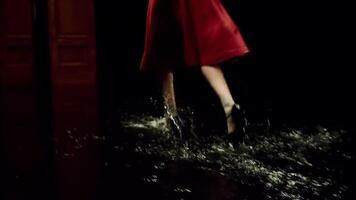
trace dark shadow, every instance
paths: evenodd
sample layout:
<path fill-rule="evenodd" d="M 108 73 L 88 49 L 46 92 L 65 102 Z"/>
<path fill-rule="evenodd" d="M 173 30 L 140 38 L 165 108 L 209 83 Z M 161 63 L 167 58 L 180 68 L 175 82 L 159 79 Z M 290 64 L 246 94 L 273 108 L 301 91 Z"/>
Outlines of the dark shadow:
<path fill-rule="evenodd" d="M 252 123 L 251 134 L 256 136 L 250 141 L 251 148 L 260 146 L 260 150 L 247 153 L 270 167 L 290 167 L 304 175 L 316 178 L 318 173 L 327 173 L 313 168 L 315 175 L 307 174 L 306 168 L 302 168 L 288 158 L 273 157 L 272 149 L 283 152 L 287 155 L 300 155 L 299 159 L 317 159 L 316 152 L 310 151 L 313 156 L 308 157 L 308 151 L 302 150 L 309 145 L 326 145 L 321 148 L 341 148 L 343 142 L 337 144 L 337 140 L 330 140 L 331 143 L 305 143 L 309 137 L 322 138 L 329 134 L 320 128 L 314 129 L 320 124 L 334 130 L 350 129 L 349 139 L 344 138 L 346 153 L 353 141 L 353 124 L 348 115 L 354 107 L 351 96 L 352 86 L 349 71 L 346 67 L 349 58 L 346 52 L 336 50 L 344 48 L 348 40 L 345 36 L 345 24 L 335 23 L 335 17 L 341 21 L 349 21 L 346 14 L 335 16 L 327 12 L 334 9 L 344 9 L 341 5 L 304 1 L 295 3 L 278 1 L 272 2 L 242 1 L 223 0 L 227 9 L 240 28 L 252 52 L 237 64 L 227 64 L 222 66 L 234 94 L 246 108 L 248 117 Z M 155 146 L 161 147 L 161 139 L 157 139 L 162 127 L 150 128 L 149 121 L 162 115 L 162 103 L 160 97 L 159 86 L 151 73 L 139 73 L 138 68 L 142 54 L 144 42 L 146 7 L 147 1 L 123 2 L 110 2 L 96 1 L 97 21 L 98 62 L 100 99 L 107 141 L 104 146 L 105 151 L 101 189 L 103 197 L 108 198 L 114 196 L 129 195 L 133 199 L 148 198 L 163 199 L 167 198 L 174 199 L 180 197 L 188 199 L 214 198 L 214 192 L 207 194 L 198 193 L 202 189 L 226 187 L 227 192 L 217 190 L 217 194 L 226 194 L 226 199 L 235 198 L 239 193 L 242 187 L 251 199 L 262 199 L 271 194 L 263 189 L 262 173 L 242 178 L 245 184 L 252 183 L 253 187 L 234 186 L 223 178 L 201 171 L 194 171 L 201 163 L 188 160 L 188 164 L 168 160 L 172 158 L 163 153 L 169 152 L 174 145 L 163 146 L 162 153 L 152 153 Z M 188 116 L 195 120 L 195 127 L 200 136 L 204 139 L 221 134 L 223 117 L 218 101 L 198 70 L 176 70 L 176 85 L 177 103 L 188 112 Z M 352 164 L 345 168 L 340 165 L 333 165 L 331 160 L 340 158 L 332 157 L 322 157 L 330 168 L 352 174 Z M 289 141 L 284 135 L 285 131 L 292 135 L 296 131 L 302 138 L 293 150 L 287 148 Z M 305 193 L 299 190 L 298 195 L 313 198 L 324 198 L 309 192 L 315 187 L 309 184 Z M 153 168 L 158 167 L 161 160 L 167 166 L 156 175 Z M 268 119 L 276 129 L 266 131 L 264 126 Z M 199 140 L 188 144 L 204 150 Z M 341 182 L 351 186 L 351 179 L 343 176 Z M 198 187 L 192 193 L 184 189 Z M 140 140 L 147 138 L 146 144 Z M 206 180 L 205 185 L 198 180 Z M 264 139 L 271 143 L 263 143 Z M 170 140 L 162 143 L 170 144 Z M 176 149 L 184 148 L 184 144 Z M 190 114 L 191 109 L 195 114 Z"/>

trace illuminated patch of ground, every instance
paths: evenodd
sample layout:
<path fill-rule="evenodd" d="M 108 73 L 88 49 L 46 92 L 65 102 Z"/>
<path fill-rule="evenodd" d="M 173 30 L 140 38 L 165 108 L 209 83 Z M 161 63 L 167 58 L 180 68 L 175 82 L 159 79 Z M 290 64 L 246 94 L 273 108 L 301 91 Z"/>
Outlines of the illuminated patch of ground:
<path fill-rule="evenodd" d="M 233 199 L 237 196 L 242 199 L 252 199 L 256 198 L 271 199 L 342 199 L 349 188 L 345 179 L 345 166 L 350 165 L 353 157 L 348 148 L 349 142 L 349 133 L 344 130 L 330 130 L 319 126 L 308 132 L 295 129 L 289 129 L 270 131 L 259 128 L 253 124 L 245 143 L 237 148 L 233 148 L 218 136 L 201 137 L 183 141 L 172 135 L 163 118 L 157 118 L 145 116 L 130 116 L 122 120 L 123 132 L 120 137 L 121 142 L 112 147 L 120 155 L 132 155 L 126 161 L 126 165 L 134 168 L 140 165 L 149 170 L 143 175 L 142 180 L 148 184 L 161 185 L 160 189 L 167 199 L 194 199 L 195 185 L 188 182 L 193 182 L 190 174 L 192 170 L 198 173 L 202 173 L 206 176 L 213 176 L 223 180 L 226 184 L 231 186 L 230 192 L 222 191 L 220 195 L 221 199 Z"/>

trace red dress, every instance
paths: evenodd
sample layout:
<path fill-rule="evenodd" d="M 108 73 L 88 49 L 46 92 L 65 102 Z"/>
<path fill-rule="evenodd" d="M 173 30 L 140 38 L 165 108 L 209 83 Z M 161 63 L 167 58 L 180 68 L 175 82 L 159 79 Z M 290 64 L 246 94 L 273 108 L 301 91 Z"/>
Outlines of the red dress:
<path fill-rule="evenodd" d="M 220 0 L 149 0 L 147 15 L 145 45 L 144 51 L 140 66 L 140 70 L 170 68 L 174 68 L 179 66 L 196 67 L 204 65 L 216 65 L 224 61 L 246 54 L 249 50 L 238 28 L 226 11 Z"/>

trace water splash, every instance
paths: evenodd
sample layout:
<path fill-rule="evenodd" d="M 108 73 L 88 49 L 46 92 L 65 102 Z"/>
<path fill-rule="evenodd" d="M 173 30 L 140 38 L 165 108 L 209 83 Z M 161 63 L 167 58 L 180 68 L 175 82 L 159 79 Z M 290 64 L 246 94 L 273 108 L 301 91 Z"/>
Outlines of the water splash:
<path fill-rule="evenodd" d="M 257 123 L 251 123 L 246 142 L 237 148 L 233 148 L 217 135 L 204 136 L 193 126 L 189 132 L 194 132 L 199 137 L 188 137 L 185 141 L 173 135 L 164 117 L 154 117 L 147 114 L 131 114 L 127 113 L 120 119 L 121 132 L 115 132 L 107 136 L 99 136 L 91 134 L 80 136 L 76 135 L 74 130 L 67 130 L 67 136 L 75 148 L 70 152 L 56 150 L 59 155 L 66 158 L 74 158 L 76 153 L 92 142 L 99 142 L 108 147 L 107 158 L 103 163 L 105 169 L 117 170 L 116 160 L 120 159 L 120 164 L 123 169 L 135 172 L 140 172 L 139 181 L 153 186 L 168 199 L 195 199 L 191 196 L 198 193 L 197 187 L 193 185 L 192 174 L 203 173 L 202 177 L 214 177 L 225 184 L 216 189 L 222 199 L 237 199 L 236 195 L 241 199 L 331 199 L 336 200 L 343 199 L 350 188 L 347 180 L 346 167 L 356 158 L 350 150 L 350 137 L 351 133 L 345 130 L 331 130 L 322 126 L 318 126 L 307 132 L 302 129 L 288 128 L 270 131 Z M 197 123 L 192 114 L 188 114 L 185 120 L 192 124 Z M 178 176 L 180 181 L 175 181 Z M 226 188 L 232 188 L 228 192 Z M 192 134 L 184 132 L 182 134 Z"/>
<path fill-rule="evenodd" d="M 179 166 L 181 162 L 189 162 L 193 168 L 208 172 L 215 172 L 221 175 L 226 179 L 233 180 L 236 185 L 246 191 L 242 196 L 247 199 L 252 195 L 250 191 L 259 191 L 264 199 L 342 199 L 349 188 L 340 178 L 342 166 L 331 162 L 336 159 L 343 163 L 348 163 L 355 158 L 351 153 L 342 148 L 349 133 L 343 130 L 335 131 L 319 126 L 311 133 L 306 134 L 300 130 L 294 129 L 271 132 L 256 129 L 250 133 L 246 143 L 235 149 L 225 142 L 218 136 L 199 137 L 183 142 L 169 134 L 169 129 L 162 118 L 142 117 L 138 118 L 133 116 L 125 118 L 123 124 L 125 131 L 122 135 L 123 140 L 135 141 L 121 149 L 122 153 L 133 153 L 140 157 L 149 160 L 157 160 L 157 162 L 174 163 Z M 155 182 L 159 182 L 161 172 L 168 169 L 163 167 L 155 170 Z M 145 164 L 157 166 L 156 162 Z M 194 192 L 190 187 L 189 191 Z"/>

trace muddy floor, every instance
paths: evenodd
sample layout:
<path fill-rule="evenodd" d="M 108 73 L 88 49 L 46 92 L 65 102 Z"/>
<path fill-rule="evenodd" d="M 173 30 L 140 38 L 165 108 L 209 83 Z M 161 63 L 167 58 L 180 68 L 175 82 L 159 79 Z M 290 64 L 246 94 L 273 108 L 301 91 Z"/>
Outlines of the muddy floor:
<path fill-rule="evenodd" d="M 354 178 L 353 163 L 355 156 L 352 152 L 352 131 L 340 128 L 329 128 L 322 125 L 307 126 L 284 123 L 274 127 L 268 119 L 263 121 L 250 121 L 245 142 L 238 147 L 234 147 L 223 139 L 224 130 L 219 127 L 211 125 L 191 108 L 181 108 L 183 119 L 190 128 L 185 130 L 183 139 L 177 135 L 173 135 L 164 117 L 145 113 L 130 112 L 128 107 L 118 109 L 119 116 L 107 126 L 107 135 L 93 138 L 100 142 L 103 149 L 103 158 L 100 164 L 102 174 L 98 186 L 100 191 L 98 199 L 120 199 L 124 196 L 133 199 L 162 199 L 166 200 L 201 199 L 209 200 L 248 199 L 288 199 L 292 200 L 301 199 L 351 199 Z M 69 131 L 68 136 L 77 141 L 78 146 L 86 145 L 79 142 L 84 138 L 74 138 Z"/>

